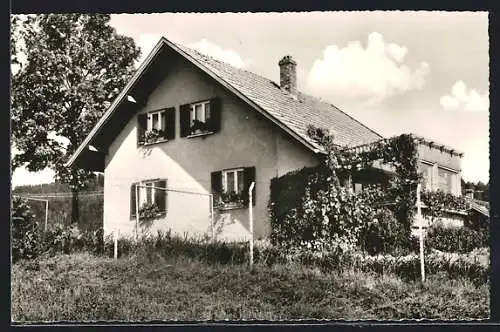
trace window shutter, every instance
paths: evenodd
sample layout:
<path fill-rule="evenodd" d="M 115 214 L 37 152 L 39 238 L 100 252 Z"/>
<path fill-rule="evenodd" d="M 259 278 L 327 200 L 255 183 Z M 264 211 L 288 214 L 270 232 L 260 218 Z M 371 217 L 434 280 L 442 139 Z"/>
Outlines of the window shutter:
<path fill-rule="evenodd" d="M 212 193 L 213 195 L 217 195 L 221 193 L 222 191 L 222 173 L 221 171 L 211 172 L 211 183 Z"/>
<path fill-rule="evenodd" d="M 185 137 L 189 135 L 190 133 L 190 112 L 191 108 L 190 104 L 180 105 L 180 135 L 181 137 Z"/>
<path fill-rule="evenodd" d="M 250 187 L 251 183 L 255 181 L 255 167 L 245 167 L 244 170 L 244 184 L 245 182 L 243 196 L 246 206 L 249 202 L 248 191 Z M 255 184 L 254 187 L 252 195 L 252 205 L 255 205 L 256 199 L 256 194 L 255 196 L 257 184 Z"/>
<path fill-rule="evenodd" d="M 165 110 L 164 123 L 164 128 L 163 137 L 166 139 L 171 140 L 175 138 L 175 124 L 176 126 L 175 117 L 175 108 L 170 108 Z"/>
<path fill-rule="evenodd" d="M 155 201 L 158 207 L 161 212 L 165 212 L 166 211 L 166 207 L 167 191 L 158 189 L 156 190 L 155 191 Z M 166 188 L 166 180 L 162 180 L 155 182 L 155 186 L 159 188 Z"/>
<path fill-rule="evenodd" d="M 217 132 L 220 130 L 221 124 L 221 101 L 219 97 L 215 97 L 217 98 L 212 98 L 210 101 L 210 113 L 211 111 L 210 125 L 213 132 Z"/>
<path fill-rule="evenodd" d="M 130 194 L 130 214 L 131 218 L 134 217 L 135 217 L 136 211 L 136 183 L 134 183 L 131 185 Z"/>
<path fill-rule="evenodd" d="M 137 118 L 138 118 L 137 135 L 137 144 L 140 145 L 144 144 L 145 138 L 145 134 L 147 127 L 147 114 L 139 114 Z"/>

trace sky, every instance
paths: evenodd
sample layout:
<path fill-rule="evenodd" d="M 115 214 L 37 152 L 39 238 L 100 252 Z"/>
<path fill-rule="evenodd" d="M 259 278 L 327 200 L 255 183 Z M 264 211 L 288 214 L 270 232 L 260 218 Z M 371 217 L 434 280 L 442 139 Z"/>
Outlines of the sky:
<path fill-rule="evenodd" d="M 354 12 L 256 13 L 206 13 L 119 14 L 111 16 L 111 25 L 121 34 L 132 37 L 143 52 L 139 63 L 147 56 L 161 36 L 237 66 L 279 82 L 278 61 L 285 55 L 291 55 L 297 63 L 298 90 L 321 98 L 333 104 L 383 136 L 389 137 L 403 133 L 415 133 L 462 151 L 462 176 L 465 181 L 489 181 L 489 95 L 488 16 L 486 12 L 444 12 L 360 11 Z M 20 168 L 13 176 L 13 185 L 45 183 L 52 181 L 53 172 L 49 170 L 34 175 Z"/>

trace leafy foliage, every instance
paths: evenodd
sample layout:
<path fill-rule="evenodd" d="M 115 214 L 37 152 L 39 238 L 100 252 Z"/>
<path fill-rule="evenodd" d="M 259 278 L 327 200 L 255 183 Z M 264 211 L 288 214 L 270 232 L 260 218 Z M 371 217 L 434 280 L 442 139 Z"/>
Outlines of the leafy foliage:
<path fill-rule="evenodd" d="M 446 193 L 440 190 L 435 191 L 425 191 L 421 193 L 421 200 L 426 207 L 425 211 L 433 221 L 439 220 L 444 214 L 446 210 L 465 211 L 467 208 L 467 202 L 464 198 L 460 196 L 456 196 L 449 193 Z"/>
<path fill-rule="evenodd" d="M 316 168 L 283 177 L 283 182 L 293 177 L 292 183 L 299 183 L 297 177 L 307 175 L 307 181 L 299 203 L 294 206 L 289 203 L 286 210 L 279 206 L 284 201 L 281 188 L 286 188 L 286 183 L 279 184 L 281 180 L 273 180 L 271 187 L 271 200 L 270 205 L 272 224 L 272 241 L 276 244 L 285 244 L 289 247 L 298 246 L 305 246 L 323 251 L 333 244 L 350 247 L 356 245 L 361 245 L 374 252 L 392 249 L 398 245 L 408 247 L 415 204 L 417 183 L 420 179 L 417 169 L 417 140 L 410 135 L 402 135 L 391 139 L 378 141 L 366 149 L 359 151 L 339 147 L 334 144 L 333 136 L 323 129 L 309 126 L 308 134 L 325 149 L 326 155 L 323 164 Z M 355 194 L 344 184 L 355 172 L 372 167 L 374 161 L 392 165 L 396 173 L 387 186 L 369 186 L 359 194 Z M 384 219 L 379 223 L 377 216 Z"/>
<path fill-rule="evenodd" d="M 32 211 L 29 206 L 26 200 L 20 198 L 14 197 L 12 204 L 11 232 L 12 254 L 13 263 L 21 259 L 31 259 L 37 257 L 39 253 L 39 226 Z"/>
<path fill-rule="evenodd" d="M 368 219 L 363 226 L 360 238 L 360 247 L 371 255 L 380 253 L 397 252 L 400 248 L 404 247 L 404 241 L 402 241 L 406 235 L 403 225 L 397 221 L 392 212 L 388 208 L 383 208 L 376 211 L 374 215 L 373 219 Z"/>
<path fill-rule="evenodd" d="M 489 247 L 489 232 L 486 230 L 473 230 L 465 227 L 455 228 L 451 228 L 440 226 L 438 223 L 430 227 L 426 235 L 425 240 L 427 246 L 441 251 L 448 252 L 466 253 L 478 248 Z"/>
<path fill-rule="evenodd" d="M 139 212 L 139 219 L 145 221 L 156 219 L 160 213 L 161 212 L 158 207 L 155 203 L 148 203 L 146 202 L 140 207 Z"/>
<path fill-rule="evenodd" d="M 156 142 L 159 138 L 163 136 L 163 132 L 159 130 L 155 129 L 150 130 L 145 132 L 145 138 L 147 143 L 152 143 Z"/>
<path fill-rule="evenodd" d="M 74 191 L 80 189 L 91 174 L 83 169 L 67 169 L 63 164 L 75 150 L 132 75 L 135 61 L 140 53 L 132 38 L 119 35 L 109 24 L 110 16 L 102 14 L 42 14 L 33 16 L 23 24 L 24 29 L 14 36 L 16 44 L 21 41 L 25 46 L 26 60 L 12 77 L 11 95 L 12 121 L 12 138 L 14 146 L 20 151 L 12 160 L 13 169 L 23 165 L 30 171 L 38 171 L 48 167 L 56 171 L 56 179 L 69 184 Z"/>

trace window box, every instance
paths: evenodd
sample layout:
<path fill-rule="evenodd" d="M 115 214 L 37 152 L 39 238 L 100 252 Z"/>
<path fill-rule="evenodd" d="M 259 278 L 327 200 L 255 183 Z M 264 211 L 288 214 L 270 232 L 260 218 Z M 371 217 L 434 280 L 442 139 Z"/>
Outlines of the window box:
<path fill-rule="evenodd" d="M 230 191 L 232 192 L 222 192 L 217 195 L 217 200 L 216 205 L 219 209 L 224 210 L 236 209 L 245 207 L 245 202 L 242 193 L 237 193 L 234 191 Z"/>
<path fill-rule="evenodd" d="M 193 138 L 197 137 L 210 135 L 216 133 L 212 131 L 206 131 L 208 132 L 203 132 L 191 134 L 186 137 L 189 138 Z"/>

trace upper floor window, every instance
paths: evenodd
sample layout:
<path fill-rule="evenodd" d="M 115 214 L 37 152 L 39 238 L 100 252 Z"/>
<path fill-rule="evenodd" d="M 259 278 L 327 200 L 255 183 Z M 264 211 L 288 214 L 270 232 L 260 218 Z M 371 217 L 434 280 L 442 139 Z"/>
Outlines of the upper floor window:
<path fill-rule="evenodd" d="M 175 138 L 175 108 L 169 108 L 156 111 L 152 111 L 147 113 L 138 114 L 138 145 L 155 143 L 155 142 L 170 140 Z"/>
<path fill-rule="evenodd" d="M 204 135 L 214 133 L 218 131 L 220 127 L 220 105 L 218 98 L 188 104 L 180 106 L 181 112 L 181 137 L 186 137 Z"/>

